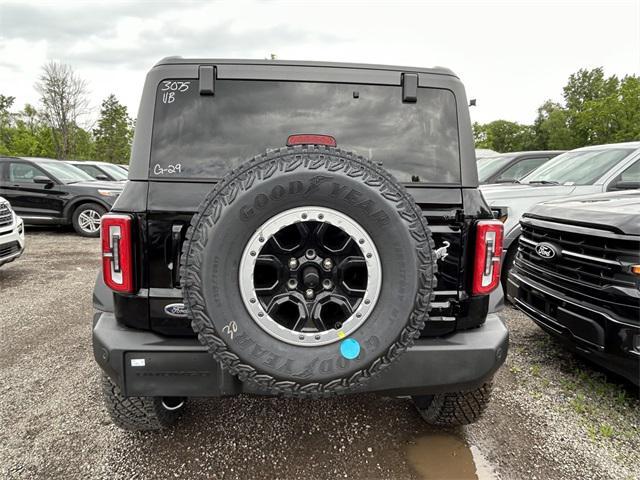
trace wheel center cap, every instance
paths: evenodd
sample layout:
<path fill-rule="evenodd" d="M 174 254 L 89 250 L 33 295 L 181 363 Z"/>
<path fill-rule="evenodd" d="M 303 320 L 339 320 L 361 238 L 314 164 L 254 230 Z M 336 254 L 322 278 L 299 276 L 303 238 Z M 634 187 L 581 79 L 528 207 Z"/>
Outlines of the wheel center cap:
<path fill-rule="evenodd" d="M 302 281 L 305 287 L 310 288 L 316 288 L 320 283 L 320 276 L 319 272 L 317 268 L 313 266 L 308 266 L 303 269 L 302 275 Z"/>

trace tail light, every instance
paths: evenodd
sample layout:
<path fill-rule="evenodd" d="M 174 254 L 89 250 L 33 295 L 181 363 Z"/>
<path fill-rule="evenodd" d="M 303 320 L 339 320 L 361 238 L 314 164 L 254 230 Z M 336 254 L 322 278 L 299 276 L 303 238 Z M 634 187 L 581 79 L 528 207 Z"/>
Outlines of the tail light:
<path fill-rule="evenodd" d="M 297 134 L 295 135 L 290 135 L 287 140 L 287 146 L 299 145 L 312 144 L 323 145 L 332 147 L 336 147 L 337 143 L 335 138 L 329 135 L 309 134 Z"/>
<path fill-rule="evenodd" d="M 472 291 L 473 295 L 481 295 L 490 293 L 500 284 L 501 260 L 503 237 L 503 223 L 497 220 L 484 220 L 476 223 L 476 239 Z"/>
<path fill-rule="evenodd" d="M 103 277 L 106 285 L 116 292 L 129 293 L 133 293 L 133 263 L 132 240 L 132 219 L 129 215 L 107 214 L 102 217 L 101 224 L 101 236 Z"/>

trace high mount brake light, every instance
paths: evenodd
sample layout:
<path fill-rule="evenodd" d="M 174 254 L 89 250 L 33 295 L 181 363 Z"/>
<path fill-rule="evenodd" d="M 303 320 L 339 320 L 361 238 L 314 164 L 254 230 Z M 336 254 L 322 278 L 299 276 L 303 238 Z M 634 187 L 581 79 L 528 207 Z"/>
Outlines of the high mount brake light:
<path fill-rule="evenodd" d="M 297 134 L 295 135 L 290 135 L 287 140 L 287 146 L 312 144 L 323 145 L 332 147 L 336 147 L 337 143 L 335 137 L 327 135 L 309 134 Z"/>
<path fill-rule="evenodd" d="M 103 277 L 106 285 L 114 291 L 124 293 L 133 293 L 133 263 L 132 240 L 132 219 L 129 215 L 107 214 L 102 217 L 101 224 L 102 263 Z"/>
<path fill-rule="evenodd" d="M 484 220 L 476 223 L 476 237 L 472 292 L 473 295 L 481 295 L 488 294 L 494 290 L 500 283 L 501 259 L 503 240 L 503 223 L 497 220 Z"/>

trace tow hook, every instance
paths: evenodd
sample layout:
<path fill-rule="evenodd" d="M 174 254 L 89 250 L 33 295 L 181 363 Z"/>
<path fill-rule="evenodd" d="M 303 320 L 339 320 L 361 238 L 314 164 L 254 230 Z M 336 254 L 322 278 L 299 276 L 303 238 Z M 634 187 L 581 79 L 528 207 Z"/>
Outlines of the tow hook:
<path fill-rule="evenodd" d="M 437 260 L 441 260 L 447 257 L 448 255 L 448 250 L 447 250 L 450 245 L 450 242 L 446 241 L 444 241 L 441 247 L 437 248 L 435 251 L 436 258 Z"/>

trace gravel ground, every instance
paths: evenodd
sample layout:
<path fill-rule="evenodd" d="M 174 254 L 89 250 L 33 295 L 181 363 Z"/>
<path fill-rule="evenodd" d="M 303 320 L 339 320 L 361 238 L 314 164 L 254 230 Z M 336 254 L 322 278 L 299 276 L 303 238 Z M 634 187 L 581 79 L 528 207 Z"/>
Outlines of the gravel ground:
<path fill-rule="evenodd" d="M 479 478 L 620 479 L 638 478 L 640 459 L 640 403 L 636 389 L 617 383 L 565 351 L 520 313 L 508 308 L 503 315 L 511 330 L 511 348 L 507 362 L 496 377 L 496 396 L 485 417 L 473 426 L 452 430 L 434 429 L 424 425 L 407 400 L 358 395 L 330 400 L 282 400 L 245 397 L 191 401 L 179 426 L 162 433 L 127 433 L 113 426 L 102 403 L 97 384 L 99 373 L 90 349 L 91 292 L 98 266 L 98 240 L 80 238 L 69 233 L 29 230 L 28 250 L 22 258 L 0 269 L 0 477 L 5 478 L 345 478 L 474 478 L 473 472 L 459 466 L 473 458 L 479 466 Z"/>

